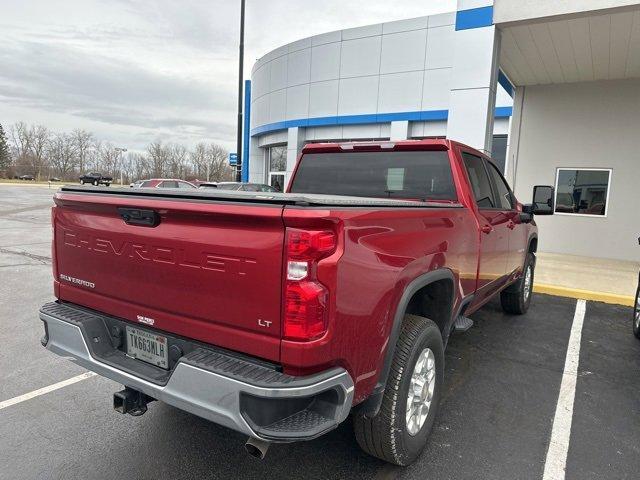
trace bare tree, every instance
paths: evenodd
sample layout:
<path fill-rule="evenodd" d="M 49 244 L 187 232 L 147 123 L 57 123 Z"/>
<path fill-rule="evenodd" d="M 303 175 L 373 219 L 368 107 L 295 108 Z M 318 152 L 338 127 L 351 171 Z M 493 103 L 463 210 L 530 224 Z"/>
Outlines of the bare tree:
<path fill-rule="evenodd" d="M 209 181 L 210 180 L 207 174 L 207 147 L 205 143 L 199 142 L 190 153 L 190 162 L 192 166 L 194 175 L 196 179 Z"/>
<path fill-rule="evenodd" d="M 120 155 L 113 144 L 106 142 L 100 144 L 98 150 L 99 168 L 96 169 L 102 173 L 111 175 L 115 178 L 119 170 L 119 159 Z"/>
<path fill-rule="evenodd" d="M 78 168 L 80 173 L 84 173 L 88 161 L 90 157 L 91 149 L 94 148 L 93 134 L 81 129 L 76 129 L 71 133 L 71 137 L 75 146 L 76 151 Z"/>
<path fill-rule="evenodd" d="M 130 175 L 133 180 L 139 180 L 150 176 L 149 162 L 147 157 L 144 153 L 129 152 L 128 157 L 131 167 L 131 171 Z"/>
<path fill-rule="evenodd" d="M 216 143 L 211 143 L 207 145 L 206 152 L 207 165 L 209 170 L 209 176 L 211 181 L 227 181 L 232 180 L 232 170 L 228 163 L 228 151 Z"/>
<path fill-rule="evenodd" d="M 37 180 L 40 180 L 43 168 L 48 166 L 46 155 L 46 153 L 49 141 L 51 135 L 48 129 L 42 125 L 33 125 L 28 132 L 28 147 L 30 155 L 30 163 Z"/>
<path fill-rule="evenodd" d="M 77 147 L 72 136 L 65 134 L 57 134 L 52 137 L 48 143 L 46 154 L 51 166 L 59 177 L 66 179 L 70 178 L 78 162 Z"/>
<path fill-rule="evenodd" d="M 161 141 L 155 141 L 150 144 L 147 149 L 151 170 L 150 174 L 154 177 L 160 178 L 164 176 L 168 170 L 169 158 L 169 149 L 163 145 Z"/>
<path fill-rule="evenodd" d="M 16 156 L 25 156 L 28 152 L 28 126 L 23 122 L 17 122 L 10 127 L 10 132 L 11 140 L 13 144 L 14 151 Z"/>

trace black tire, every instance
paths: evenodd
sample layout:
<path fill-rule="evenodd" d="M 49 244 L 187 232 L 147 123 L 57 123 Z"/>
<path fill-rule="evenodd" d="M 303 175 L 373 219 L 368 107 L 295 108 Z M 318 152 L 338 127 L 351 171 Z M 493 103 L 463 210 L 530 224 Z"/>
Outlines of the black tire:
<path fill-rule="evenodd" d="M 85 183 L 85 181 L 84 180 L 80 180 L 81 185 L 84 185 Z"/>
<path fill-rule="evenodd" d="M 529 307 L 533 293 L 533 285 L 535 269 L 535 257 L 533 253 L 529 252 L 526 257 L 522 275 L 519 280 L 502 291 L 500 297 L 503 310 L 507 313 L 519 315 L 526 313 Z M 527 273 L 530 269 L 530 281 L 526 283 Z"/>
<path fill-rule="evenodd" d="M 636 338 L 640 339 L 640 276 L 639 281 L 638 287 L 636 293 L 634 310 L 633 317 L 633 332 Z"/>
<path fill-rule="evenodd" d="M 104 185 L 107 187 L 111 186 L 110 185 L 110 183 L 105 183 Z"/>
<path fill-rule="evenodd" d="M 393 464 L 405 466 L 415 461 L 425 447 L 437 413 L 444 376 L 444 348 L 440 330 L 434 322 L 426 318 L 414 315 L 405 315 L 400 335 L 396 347 L 380 410 L 375 416 L 370 417 L 358 413 L 354 413 L 354 428 L 357 442 L 364 451 L 373 456 Z M 406 420 L 407 399 L 411 377 L 420 354 L 428 348 L 432 351 L 435 361 L 435 383 L 432 400 L 426 419 L 415 435 L 409 433 Z"/>
<path fill-rule="evenodd" d="M 98 180 L 95 180 L 91 183 L 95 186 L 98 186 L 99 184 Z"/>

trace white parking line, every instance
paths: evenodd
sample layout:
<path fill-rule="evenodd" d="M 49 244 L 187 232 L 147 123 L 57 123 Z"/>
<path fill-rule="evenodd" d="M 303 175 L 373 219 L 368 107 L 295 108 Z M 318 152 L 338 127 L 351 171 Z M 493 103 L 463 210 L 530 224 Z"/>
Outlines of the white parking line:
<path fill-rule="evenodd" d="M 87 372 L 68 379 L 34 391 L 0 402 L 0 410 L 31 399 L 70 385 L 92 377 L 96 375 L 94 372 Z"/>
<path fill-rule="evenodd" d="M 587 301 L 581 299 L 577 302 L 569 340 L 561 386 L 554 418 L 550 442 L 545 462 L 543 480 L 565 480 L 566 464 L 570 438 L 578 368 L 582 330 Z"/>

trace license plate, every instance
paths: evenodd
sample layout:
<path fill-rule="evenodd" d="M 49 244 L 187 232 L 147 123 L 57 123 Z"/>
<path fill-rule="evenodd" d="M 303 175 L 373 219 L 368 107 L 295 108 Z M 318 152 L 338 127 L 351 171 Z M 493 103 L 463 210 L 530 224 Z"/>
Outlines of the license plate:
<path fill-rule="evenodd" d="M 167 341 L 166 337 L 128 326 L 126 327 L 127 347 L 127 354 L 132 357 L 168 370 L 168 354 Z"/>

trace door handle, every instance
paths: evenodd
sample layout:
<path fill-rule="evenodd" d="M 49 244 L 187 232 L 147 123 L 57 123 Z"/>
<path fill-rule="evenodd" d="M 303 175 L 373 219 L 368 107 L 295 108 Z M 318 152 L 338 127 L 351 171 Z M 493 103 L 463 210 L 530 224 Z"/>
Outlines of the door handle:
<path fill-rule="evenodd" d="M 493 231 L 493 227 L 490 225 L 488 224 L 481 227 L 482 234 L 483 233 L 488 234 L 492 232 Z"/>
<path fill-rule="evenodd" d="M 516 224 L 514 222 L 510 221 L 507 224 L 507 228 L 511 229 L 512 231 L 515 228 Z"/>

